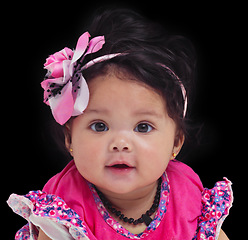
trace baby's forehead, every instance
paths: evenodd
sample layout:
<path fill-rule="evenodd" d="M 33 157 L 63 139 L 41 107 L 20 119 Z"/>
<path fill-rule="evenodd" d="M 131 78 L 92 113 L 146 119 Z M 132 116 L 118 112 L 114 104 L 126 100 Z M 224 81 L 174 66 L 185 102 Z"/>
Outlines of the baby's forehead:
<path fill-rule="evenodd" d="M 106 88 L 114 91 L 115 92 L 116 92 L 123 89 L 122 88 L 126 89 L 130 94 L 130 91 L 139 89 L 141 93 L 146 92 L 146 96 L 148 99 L 150 95 L 161 95 L 159 91 L 146 84 L 144 80 L 139 79 L 131 73 L 126 69 L 122 67 L 118 67 L 117 65 L 107 64 L 107 65 L 102 72 L 98 74 L 93 78 L 89 79 L 87 77 L 87 82 L 91 92 L 94 92 L 96 88 Z M 147 92 L 153 93 L 151 94 L 147 94 Z"/>
<path fill-rule="evenodd" d="M 125 79 L 117 77 L 113 74 L 108 74 L 106 75 L 102 75 L 95 78 L 89 82 L 90 99 L 89 101 L 88 112 L 95 113 L 102 113 L 107 114 L 113 110 L 129 110 L 135 114 L 143 115 L 148 113 L 152 115 L 159 115 L 164 113 L 166 107 L 164 101 L 163 97 L 160 95 L 150 87 L 147 87 L 144 83 L 140 83 L 131 79 L 125 78 Z"/>

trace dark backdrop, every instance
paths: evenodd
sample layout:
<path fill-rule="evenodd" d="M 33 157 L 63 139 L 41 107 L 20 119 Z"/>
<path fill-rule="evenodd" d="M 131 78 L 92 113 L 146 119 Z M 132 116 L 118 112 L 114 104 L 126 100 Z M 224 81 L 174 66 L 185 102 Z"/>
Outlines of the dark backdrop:
<path fill-rule="evenodd" d="M 8 208 L 5 202 L 11 193 L 25 194 L 30 190 L 41 189 L 48 179 L 61 170 L 66 164 L 66 159 L 52 140 L 49 131 L 50 122 L 52 119 L 49 107 L 42 103 L 43 93 L 40 84 L 44 75 L 43 64 L 48 55 L 60 50 L 66 46 L 73 48 L 79 36 L 87 29 L 84 24 L 97 6 L 103 6 L 103 4 L 84 2 L 78 3 L 70 1 L 66 4 L 62 3 L 56 3 L 35 2 L 33 6 L 29 4 L 18 3 L 5 9 L 8 16 L 1 20 L 2 30 L 2 72 L 1 83 L 2 95 L 1 99 L 2 115 L 2 171 L 2 186 L 4 190 L 1 199 L 1 207 L 4 213 L 4 222 L 10 226 L 2 231 L 7 236 L 3 239 L 14 239 L 14 234 L 25 222 Z M 162 2 L 152 2 L 139 1 L 140 4 L 120 3 L 115 5 L 133 8 L 150 18 L 163 23 L 165 27 L 175 34 L 180 34 L 190 38 L 196 48 L 198 56 L 198 71 L 195 100 L 191 108 L 191 119 L 201 127 L 201 133 L 196 137 L 199 143 L 195 141 L 185 146 L 179 158 L 191 166 L 199 175 L 205 187 L 212 188 L 215 182 L 221 180 L 224 175 L 233 182 L 235 200 L 229 216 L 224 223 L 223 228 L 231 240 L 236 238 L 238 232 L 242 232 L 242 227 L 232 223 L 242 222 L 241 212 L 242 202 L 243 184 L 241 169 L 246 168 L 246 135 L 247 129 L 245 123 L 246 84 L 241 65 L 244 59 L 242 39 L 246 34 L 241 14 L 242 6 L 237 5 L 215 5 L 209 2 L 199 2 L 199 5 Z"/>

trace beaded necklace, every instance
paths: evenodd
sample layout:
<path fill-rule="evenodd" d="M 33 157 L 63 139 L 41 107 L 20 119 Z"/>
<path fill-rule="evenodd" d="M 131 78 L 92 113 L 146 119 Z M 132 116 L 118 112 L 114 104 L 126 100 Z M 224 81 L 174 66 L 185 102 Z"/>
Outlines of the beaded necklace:
<path fill-rule="evenodd" d="M 135 225 L 143 223 L 145 223 L 147 227 L 152 221 L 151 215 L 155 212 L 159 205 L 160 200 L 161 186 L 162 182 L 162 178 L 160 177 L 158 181 L 158 184 L 156 194 L 152 205 L 150 209 L 146 211 L 146 213 L 141 215 L 141 217 L 135 220 L 133 219 L 135 218 L 129 218 L 125 216 L 122 212 L 118 210 L 114 207 L 112 205 L 106 198 L 102 192 L 100 191 L 95 187 L 96 190 L 101 200 L 105 207 L 111 211 L 114 214 L 121 220 L 127 223 Z"/>

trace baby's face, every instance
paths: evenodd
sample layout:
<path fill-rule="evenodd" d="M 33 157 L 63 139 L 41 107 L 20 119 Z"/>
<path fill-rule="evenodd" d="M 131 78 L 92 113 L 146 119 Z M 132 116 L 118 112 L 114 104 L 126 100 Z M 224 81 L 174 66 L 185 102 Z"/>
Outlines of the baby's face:
<path fill-rule="evenodd" d="M 71 144 L 70 146 L 73 150 L 73 155 L 77 168 L 83 177 L 98 187 L 101 191 L 110 191 L 114 193 L 124 194 L 132 192 L 144 187 L 148 186 L 156 181 L 164 172 L 171 158 L 173 151 L 175 152 L 179 146 L 174 146 L 176 126 L 173 120 L 168 116 L 164 102 L 162 97 L 151 89 L 142 84 L 132 80 L 124 79 L 119 79 L 113 72 L 109 74 L 92 79 L 89 84 L 90 94 L 90 99 L 88 107 L 83 114 L 74 119 L 71 125 Z"/>

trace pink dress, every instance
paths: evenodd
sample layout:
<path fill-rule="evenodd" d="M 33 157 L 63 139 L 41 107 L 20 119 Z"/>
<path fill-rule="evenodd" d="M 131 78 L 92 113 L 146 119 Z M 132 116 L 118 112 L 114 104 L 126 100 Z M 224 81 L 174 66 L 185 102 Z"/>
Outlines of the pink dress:
<path fill-rule="evenodd" d="M 124 228 L 114 219 L 110 215 L 104 206 L 96 192 L 94 186 L 83 178 L 78 171 L 73 160 L 62 171 L 50 179 L 44 187 L 42 191 L 30 191 L 27 195 L 23 196 L 12 194 L 8 201 L 9 206 L 18 214 L 27 219 L 28 223 L 16 233 L 15 239 L 37 239 L 40 227 L 51 239 L 68 239 L 111 240 L 115 239 L 120 240 L 134 239 L 155 240 L 159 239 L 166 240 L 197 240 L 195 239 L 213 240 L 218 238 L 220 228 L 232 205 L 233 199 L 232 195 L 231 182 L 224 178 L 224 180 L 216 183 L 213 189 L 203 188 L 202 184 L 197 174 L 189 166 L 177 161 L 171 161 L 162 177 L 161 194 L 159 206 L 154 219 L 146 229 L 145 231 L 139 234 L 133 234 Z"/>

